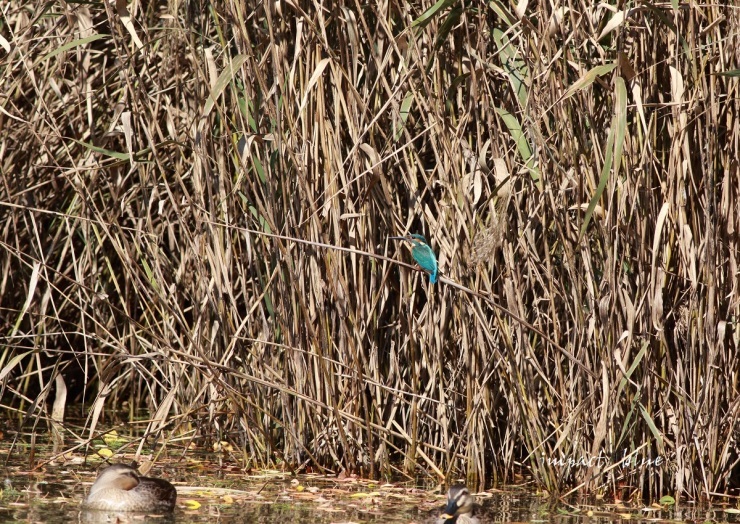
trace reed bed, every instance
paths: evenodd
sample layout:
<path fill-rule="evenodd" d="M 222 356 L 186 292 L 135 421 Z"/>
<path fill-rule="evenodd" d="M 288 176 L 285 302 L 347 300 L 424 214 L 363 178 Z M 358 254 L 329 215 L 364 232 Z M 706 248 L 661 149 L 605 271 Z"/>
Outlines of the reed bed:
<path fill-rule="evenodd" d="M 551 492 L 580 491 L 618 496 L 707 496 L 732 489 L 738 462 L 739 185 L 738 76 L 740 10 L 732 5 L 684 3 L 492 2 L 204 1 L 70 3 L 8 0 L 0 10 L 0 302 L 2 403 L 26 423 L 47 415 L 56 376 L 65 377 L 69 404 L 83 403 L 87 417 L 83 442 L 108 429 L 122 408 L 131 421 L 145 415 L 145 435 L 165 441 L 231 442 L 244 466 L 276 466 L 388 478 L 425 476 L 439 482 L 464 477 L 472 487 L 526 481 Z M 402 245 L 387 238 L 409 232 L 424 233 L 438 255 L 444 281 L 431 286 Z"/>

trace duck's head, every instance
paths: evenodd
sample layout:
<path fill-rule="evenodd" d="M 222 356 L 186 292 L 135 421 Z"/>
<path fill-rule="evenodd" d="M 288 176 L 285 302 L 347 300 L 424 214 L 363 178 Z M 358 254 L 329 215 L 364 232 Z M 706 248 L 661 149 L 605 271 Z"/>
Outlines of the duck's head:
<path fill-rule="evenodd" d="M 128 491 L 139 485 L 140 481 L 139 476 L 135 468 L 121 464 L 114 464 L 100 471 L 96 480 L 90 490 L 90 496 L 101 489 L 118 489 Z"/>
<path fill-rule="evenodd" d="M 473 507 L 475 502 L 475 498 L 464 485 L 458 485 L 450 487 L 447 496 L 447 505 L 442 516 L 440 518 L 445 520 L 454 522 L 458 516 L 466 514 L 472 514 Z"/>

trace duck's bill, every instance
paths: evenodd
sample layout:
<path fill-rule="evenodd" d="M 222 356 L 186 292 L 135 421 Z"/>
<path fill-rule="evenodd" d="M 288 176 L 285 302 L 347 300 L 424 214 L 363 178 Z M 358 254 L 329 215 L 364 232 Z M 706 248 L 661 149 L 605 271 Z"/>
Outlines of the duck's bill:
<path fill-rule="evenodd" d="M 454 517 L 455 516 L 448 513 L 445 513 L 441 515 L 440 518 L 446 520 L 453 519 Z"/>

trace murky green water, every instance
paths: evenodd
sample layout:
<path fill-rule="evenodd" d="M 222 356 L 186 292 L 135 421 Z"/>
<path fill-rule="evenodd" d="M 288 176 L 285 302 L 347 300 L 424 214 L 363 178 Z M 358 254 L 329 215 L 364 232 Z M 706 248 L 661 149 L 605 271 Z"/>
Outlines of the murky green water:
<path fill-rule="evenodd" d="M 9 476 L 0 499 L 0 522 L 71 522 L 214 523 L 245 522 L 268 523 L 324 523 L 329 524 L 371 522 L 398 523 L 432 523 L 443 506 L 444 498 L 431 492 L 397 485 L 383 485 L 362 481 L 343 481 L 315 476 L 292 477 L 275 472 L 257 475 L 234 474 L 225 479 L 232 488 L 199 486 L 198 478 L 210 483 L 213 479 L 204 472 L 192 476 L 187 483 L 176 482 L 178 490 L 178 507 L 174 514 L 166 516 L 152 516 L 133 514 L 112 514 L 80 511 L 80 503 L 94 477 L 94 471 L 87 467 L 83 471 L 68 467 L 56 469 L 48 468 L 44 473 Z M 725 512 L 729 505 L 700 509 L 690 504 L 669 510 L 665 509 L 623 508 L 607 505 L 570 505 L 511 490 L 503 493 L 483 493 L 478 495 L 477 515 L 483 523 L 556 522 L 560 523 L 632 521 L 653 522 L 739 522 L 737 515 Z"/>
<path fill-rule="evenodd" d="M 282 522 L 330 523 L 347 522 L 420 522 L 437 513 L 436 508 L 442 508 L 443 498 L 432 494 L 427 496 L 424 491 L 353 480 L 342 481 L 307 475 L 298 478 L 276 472 L 248 475 L 237 473 L 215 474 L 213 465 L 190 472 L 172 468 L 168 477 L 178 488 L 177 509 L 173 515 L 159 516 L 82 511 L 80 505 L 95 477 L 95 466 L 47 468 L 41 473 L 7 475 L 0 503 L 0 522 L 113 522 L 120 521 L 143 522 Z"/>

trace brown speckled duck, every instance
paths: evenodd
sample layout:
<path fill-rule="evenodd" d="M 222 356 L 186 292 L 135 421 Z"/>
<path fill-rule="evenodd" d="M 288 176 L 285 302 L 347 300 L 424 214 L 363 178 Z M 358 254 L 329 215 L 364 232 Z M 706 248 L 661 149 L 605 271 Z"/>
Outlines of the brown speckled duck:
<path fill-rule="evenodd" d="M 134 467 L 121 464 L 115 464 L 101 470 L 82 506 L 85 510 L 148 512 L 169 512 L 174 509 L 176 500 L 176 491 L 173 485 L 165 480 L 140 476 Z"/>
<path fill-rule="evenodd" d="M 436 522 L 438 524 L 479 524 L 479 520 L 472 515 L 475 498 L 464 485 L 458 485 L 450 487 L 447 496 L 447 505 L 443 513 Z"/>

